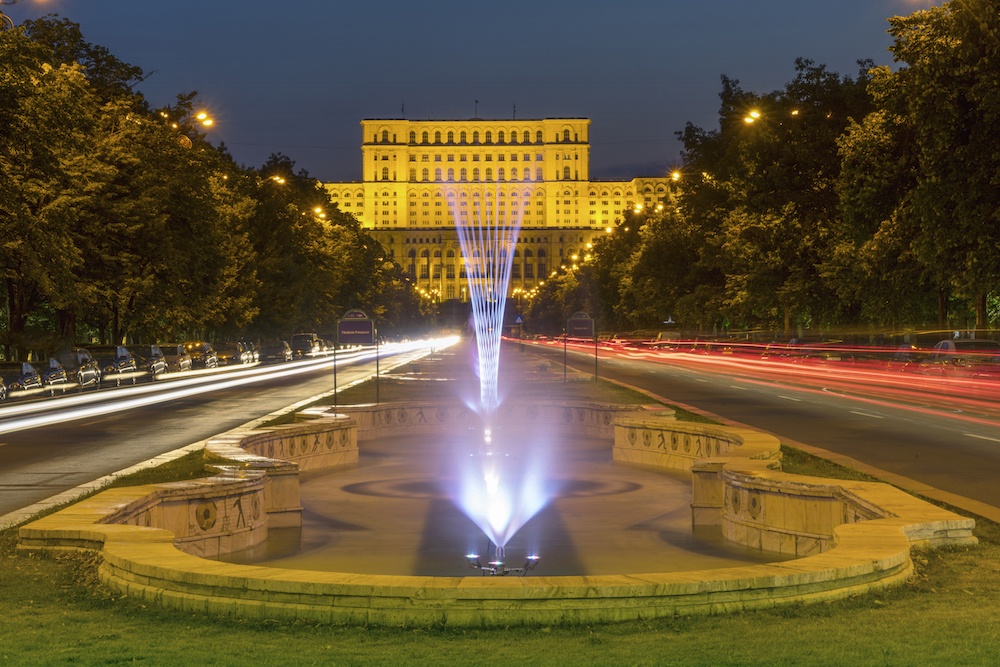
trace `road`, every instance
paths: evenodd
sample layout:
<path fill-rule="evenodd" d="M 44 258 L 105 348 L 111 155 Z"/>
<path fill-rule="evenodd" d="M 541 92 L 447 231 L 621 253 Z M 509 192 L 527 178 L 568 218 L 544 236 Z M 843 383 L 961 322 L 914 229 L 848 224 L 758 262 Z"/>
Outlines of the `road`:
<path fill-rule="evenodd" d="M 939 398 L 928 394 L 923 402 L 882 400 L 878 387 L 865 394 L 845 391 L 835 386 L 799 386 L 784 379 L 769 381 L 756 377 L 742 377 L 724 372 L 713 366 L 672 362 L 668 354 L 658 361 L 635 358 L 601 349 L 597 374 L 653 393 L 665 399 L 774 434 L 787 443 L 803 443 L 856 460 L 861 463 L 955 495 L 1000 509 L 1000 485 L 996 484 L 1000 468 L 1000 420 L 995 409 L 980 406 L 973 412 L 955 407 L 943 407 Z M 593 350 L 569 352 L 569 364 L 584 372 L 594 373 Z M 526 350 L 562 364 L 563 347 L 529 345 Z M 508 345 L 506 354 L 518 348 Z"/>
<path fill-rule="evenodd" d="M 96 479 L 237 427 L 311 397 L 331 391 L 334 385 L 332 368 L 326 363 L 314 369 L 290 375 L 243 384 L 183 398 L 178 398 L 122 411 L 9 432 L 1 432 L 14 418 L 0 415 L 0 517 Z M 341 388 L 375 375 L 375 360 L 368 359 L 350 363 L 338 363 L 337 386 Z M 422 356 L 431 349 L 424 347 L 379 360 L 382 372 Z M 72 397 L 21 404 L 12 403 L 3 407 L 6 412 L 27 407 L 59 407 Z M 126 395 L 133 387 L 104 392 L 107 396 Z M 172 386 L 164 381 L 162 389 Z M 290 363 L 281 368 L 295 368 Z"/>

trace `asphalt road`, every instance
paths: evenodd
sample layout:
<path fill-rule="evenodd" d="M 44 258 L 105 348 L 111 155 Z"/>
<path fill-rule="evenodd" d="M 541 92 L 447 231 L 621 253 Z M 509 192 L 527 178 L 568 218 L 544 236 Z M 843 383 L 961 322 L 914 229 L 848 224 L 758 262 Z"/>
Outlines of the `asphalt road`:
<path fill-rule="evenodd" d="M 960 496 L 1000 508 L 1000 422 L 954 410 L 936 411 L 932 394 L 923 406 L 870 401 L 878 392 L 874 390 L 870 397 L 852 396 L 828 387 L 804 388 L 781 382 L 766 383 L 668 363 L 632 360 L 601 351 L 598 374 L 648 391 L 672 401 L 774 434 L 784 441 L 803 443 L 855 459 L 867 465 Z M 569 352 L 570 365 L 584 372 L 594 373 L 593 353 Z M 527 346 L 527 352 L 539 354 L 562 364 L 563 348 Z"/>
<path fill-rule="evenodd" d="M 332 370 L 312 370 L 288 377 L 269 380 L 121 412 L 8 433 L 0 433 L 0 517 L 125 468 L 235 428 L 310 397 L 330 391 L 334 386 Z M 338 365 L 337 385 L 341 388 L 352 382 L 370 377 L 375 373 L 375 361 L 366 361 L 351 365 Z M 381 372 L 424 353 L 404 353 L 395 358 L 381 360 Z"/>

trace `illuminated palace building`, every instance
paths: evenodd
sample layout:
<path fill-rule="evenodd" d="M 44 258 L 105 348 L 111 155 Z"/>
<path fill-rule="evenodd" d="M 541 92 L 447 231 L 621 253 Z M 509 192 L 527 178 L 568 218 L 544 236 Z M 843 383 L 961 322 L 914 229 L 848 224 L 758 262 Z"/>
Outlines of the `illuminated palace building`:
<path fill-rule="evenodd" d="M 520 235 L 513 253 L 510 291 L 529 291 L 556 269 L 585 261 L 595 236 L 610 232 L 626 210 L 638 205 L 655 206 L 666 194 L 668 178 L 636 178 L 629 181 L 591 181 L 589 174 L 589 118 L 554 118 L 538 120 L 474 120 L 457 121 L 363 120 L 363 181 L 325 184 L 326 189 L 342 211 L 353 214 L 410 276 L 417 287 L 433 298 L 468 300 L 460 243 L 455 227 L 456 219 L 472 224 L 482 220 L 521 221 Z"/>

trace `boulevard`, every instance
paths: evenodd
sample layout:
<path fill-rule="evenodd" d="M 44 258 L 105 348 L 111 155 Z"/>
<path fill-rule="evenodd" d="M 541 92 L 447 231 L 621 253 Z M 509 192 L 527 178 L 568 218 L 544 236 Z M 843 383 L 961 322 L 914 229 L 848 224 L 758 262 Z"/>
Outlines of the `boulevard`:
<path fill-rule="evenodd" d="M 995 471 L 1000 468 L 1000 423 L 990 414 L 973 415 L 954 407 L 933 411 L 934 397 L 928 394 L 926 406 L 875 400 L 877 389 L 863 396 L 821 386 L 797 386 L 789 382 L 737 376 L 709 364 L 680 363 L 684 357 L 636 358 L 601 349 L 598 375 L 647 391 L 672 402 L 775 434 L 787 444 L 817 447 L 917 483 L 945 492 L 995 508 L 1000 507 L 1000 490 L 995 483 Z M 0 434 L 0 516 L 169 451 L 195 443 L 333 389 L 332 369 L 328 367 L 120 412 Z M 372 377 L 375 367 L 373 359 L 339 367 L 339 388 Z M 555 366 L 562 364 L 562 347 L 533 345 L 521 353 L 517 345 L 505 345 L 503 355 L 540 355 Z M 593 373 L 593 351 L 569 350 L 568 363 L 582 373 Z M 382 359 L 382 372 L 420 356 L 424 352 L 409 352 L 391 360 Z"/>

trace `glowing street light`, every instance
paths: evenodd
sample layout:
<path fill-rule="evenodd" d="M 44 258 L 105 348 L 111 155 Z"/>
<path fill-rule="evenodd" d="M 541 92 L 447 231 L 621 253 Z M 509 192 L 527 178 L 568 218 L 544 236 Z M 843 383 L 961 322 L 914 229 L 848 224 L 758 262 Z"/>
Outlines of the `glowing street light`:
<path fill-rule="evenodd" d="M 751 110 L 748 115 L 744 117 L 744 122 L 747 124 L 751 124 L 755 122 L 761 118 L 761 113 L 757 110 Z"/>
<path fill-rule="evenodd" d="M 15 27 L 12 19 L 4 14 L 0 10 L 0 32 L 7 30 L 11 30 Z M 11 5 L 16 4 L 19 0 L 0 0 L 0 6 L 5 5 Z"/>

